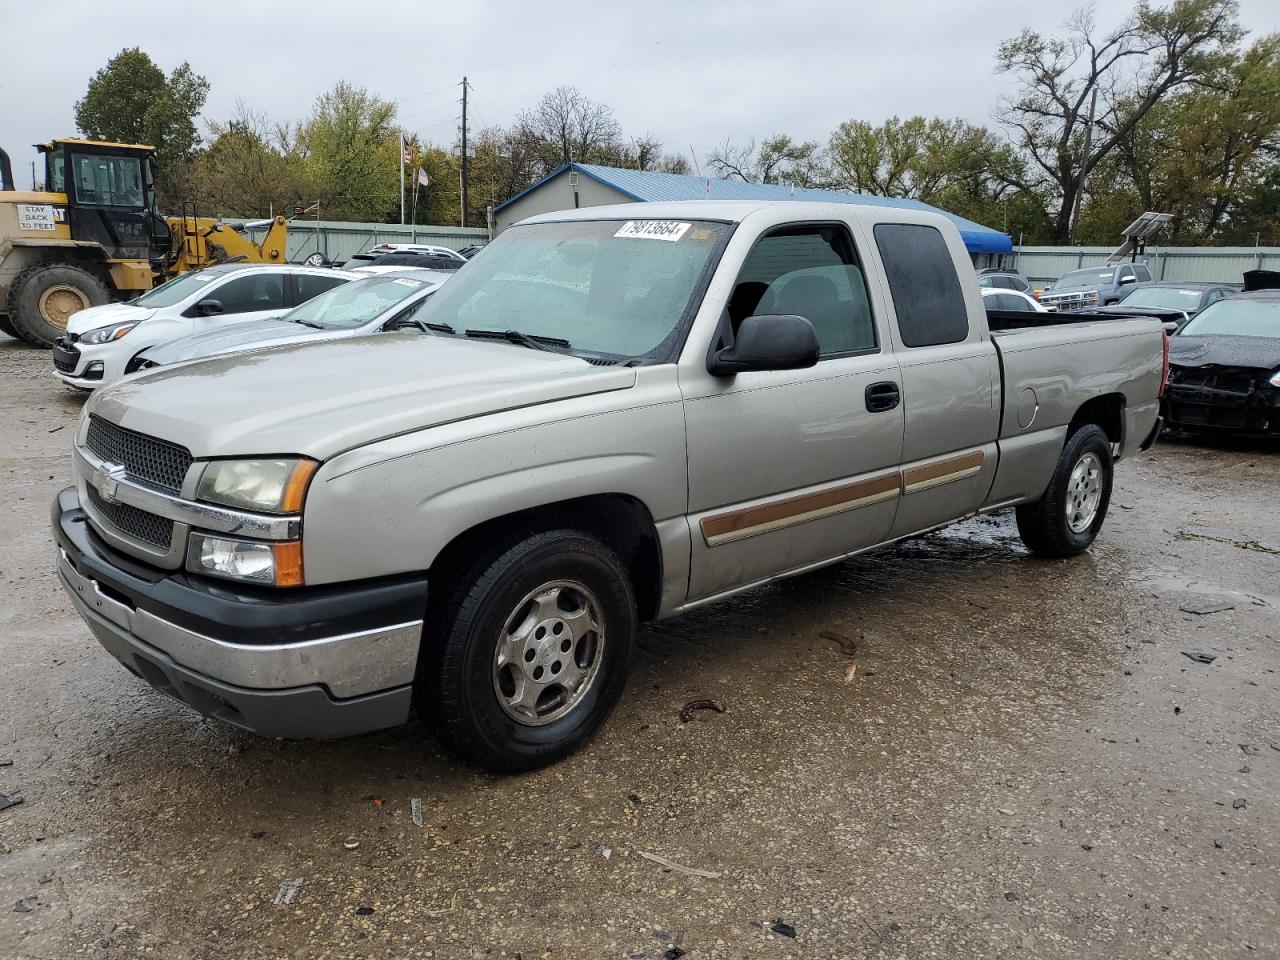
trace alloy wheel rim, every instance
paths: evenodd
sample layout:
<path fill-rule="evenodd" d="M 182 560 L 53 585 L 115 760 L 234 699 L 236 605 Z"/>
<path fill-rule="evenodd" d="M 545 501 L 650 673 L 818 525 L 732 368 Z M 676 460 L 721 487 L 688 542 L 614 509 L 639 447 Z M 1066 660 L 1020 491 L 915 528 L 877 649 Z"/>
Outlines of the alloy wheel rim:
<path fill-rule="evenodd" d="M 1087 531 L 1095 520 L 1102 497 L 1102 463 L 1097 454 L 1090 452 L 1084 454 L 1076 463 L 1069 478 L 1065 506 L 1066 520 L 1071 531 L 1078 534 Z"/>
<path fill-rule="evenodd" d="M 496 644 L 492 667 L 493 690 L 504 713 L 525 726 L 543 726 L 566 716 L 581 703 L 597 679 L 603 657 L 605 630 L 600 603 L 592 591 L 577 581 L 559 580 L 545 583 L 526 594 L 508 616 Z"/>
<path fill-rule="evenodd" d="M 68 284 L 57 284 L 44 291 L 39 299 L 39 310 L 42 317 L 51 325 L 65 330 L 69 317 L 78 311 L 88 308 L 90 304 L 86 295 L 80 289 Z"/>

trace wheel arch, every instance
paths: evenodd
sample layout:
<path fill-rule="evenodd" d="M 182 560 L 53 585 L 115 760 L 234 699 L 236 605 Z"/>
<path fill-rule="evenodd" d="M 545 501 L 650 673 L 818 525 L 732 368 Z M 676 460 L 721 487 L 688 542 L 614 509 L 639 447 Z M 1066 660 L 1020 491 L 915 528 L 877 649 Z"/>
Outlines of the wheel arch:
<path fill-rule="evenodd" d="M 433 586 L 438 581 L 445 587 L 451 579 L 470 567 L 470 561 L 481 553 L 537 533 L 555 529 L 574 529 L 592 535 L 615 551 L 626 566 L 636 598 L 640 620 L 650 620 L 656 617 L 661 603 L 663 576 L 662 554 L 655 523 L 649 508 L 637 497 L 621 493 L 604 493 L 571 498 L 530 507 L 483 521 L 454 536 L 436 555 L 428 571 Z"/>
<path fill-rule="evenodd" d="M 1083 403 L 1076 411 L 1068 427 L 1067 438 L 1074 434 L 1077 429 L 1087 424 L 1095 424 L 1101 428 L 1107 436 L 1115 451 L 1123 448 L 1126 398 L 1122 393 L 1115 392 L 1093 397 Z"/>

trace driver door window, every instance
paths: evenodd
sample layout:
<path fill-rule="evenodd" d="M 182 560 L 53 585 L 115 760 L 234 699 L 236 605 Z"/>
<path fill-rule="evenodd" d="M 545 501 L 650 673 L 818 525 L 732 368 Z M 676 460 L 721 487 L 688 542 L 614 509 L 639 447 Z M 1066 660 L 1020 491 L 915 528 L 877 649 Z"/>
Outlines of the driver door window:
<path fill-rule="evenodd" d="M 234 316 L 236 320 L 253 319 L 260 315 L 268 315 L 286 309 L 283 274 L 254 271 L 229 281 L 210 293 L 207 298 L 218 300 L 223 306 L 222 318 Z"/>
<path fill-rule="evenodd" d="M 761 239 L 745 261 L 728 305 L 731 323 L 735 332 L 747 315 L 798 315 L 810 321 L 817 334 L 822 359 L 868 352 L 878 348 L 864 277 L 847 234 L 841 227 L 785 228 Z"/>

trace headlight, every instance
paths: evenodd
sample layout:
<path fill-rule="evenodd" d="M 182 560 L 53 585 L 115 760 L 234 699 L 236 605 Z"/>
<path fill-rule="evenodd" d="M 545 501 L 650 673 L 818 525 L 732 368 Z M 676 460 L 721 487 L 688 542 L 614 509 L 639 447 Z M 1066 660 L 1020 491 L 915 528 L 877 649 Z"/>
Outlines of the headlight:
<path fill-rule="evenodd" d="M 122 338 L 138 325 L 138 321 L 129 321 L 91 330 L 79 338 L 80 343 L 95 345 L 114 341 Z"/>
<path fill-rule="evenodd" d="M 204 469 L 197 488 L 197 499 L 237 508 L 270 513 L 298 513 L 301 509 L 309 482 L 318 466 L 318 462 L 308 459 L 277 459 L 211 461 Z"/>
<path fill-rule="evenodd" d="M 1269 379 L 1269 383 L 1273 386 L 1280 388 L 1280 369 Z"/>
<path fill-rule="evenodd" d="M 191 534 L 187 560 L 187 569 L 196 573 L 276 587 L 298 586 L 302 584 L 302 551 L 300 541 L 275 542 L 243 541 L 205 534 Z"/>

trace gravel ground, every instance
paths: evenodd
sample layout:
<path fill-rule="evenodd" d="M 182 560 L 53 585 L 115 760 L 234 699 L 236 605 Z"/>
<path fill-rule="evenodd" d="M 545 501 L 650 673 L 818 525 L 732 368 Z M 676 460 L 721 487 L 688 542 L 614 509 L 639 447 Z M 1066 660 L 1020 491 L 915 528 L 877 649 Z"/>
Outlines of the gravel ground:
<path fill-rule="evenodd" d="M 643 630 L 634 676 L 620 708 L 595 741 L 565 763 L 527 776 L 495 779 L 456 764 L 417 726 L 345 742 L 266 741 L 194 715 L 129 676 L 97 646 L 62 594 L 54 574 L 47 506 L 68 477 L 68 444 L 81 399 L 51 381 L 48 355 L 0 339 L 0 489 L 3 493 L 0 628 L 0 792 L 25 801 L 0 812 L 0 956 L 217 958 L 1044 957 L 1050 958 L 1280 956 L 1280 571 L 1279 450 L 1261 445 L 1165 443 L 1120 467 L 1111 516 L 1091 553 L 1064 563 L 1029 559 L 1005 516 L 982 519 Z M 683 703 L 713 697 L 727 708 L 680 722 Z M 670 871 L 648 853 L 713 875 Z M 1219 600 L 1232 608 L 1208 615 L 1184 612 Z M 1216 655 L 1207 666 L 1182 652 Z"/>

